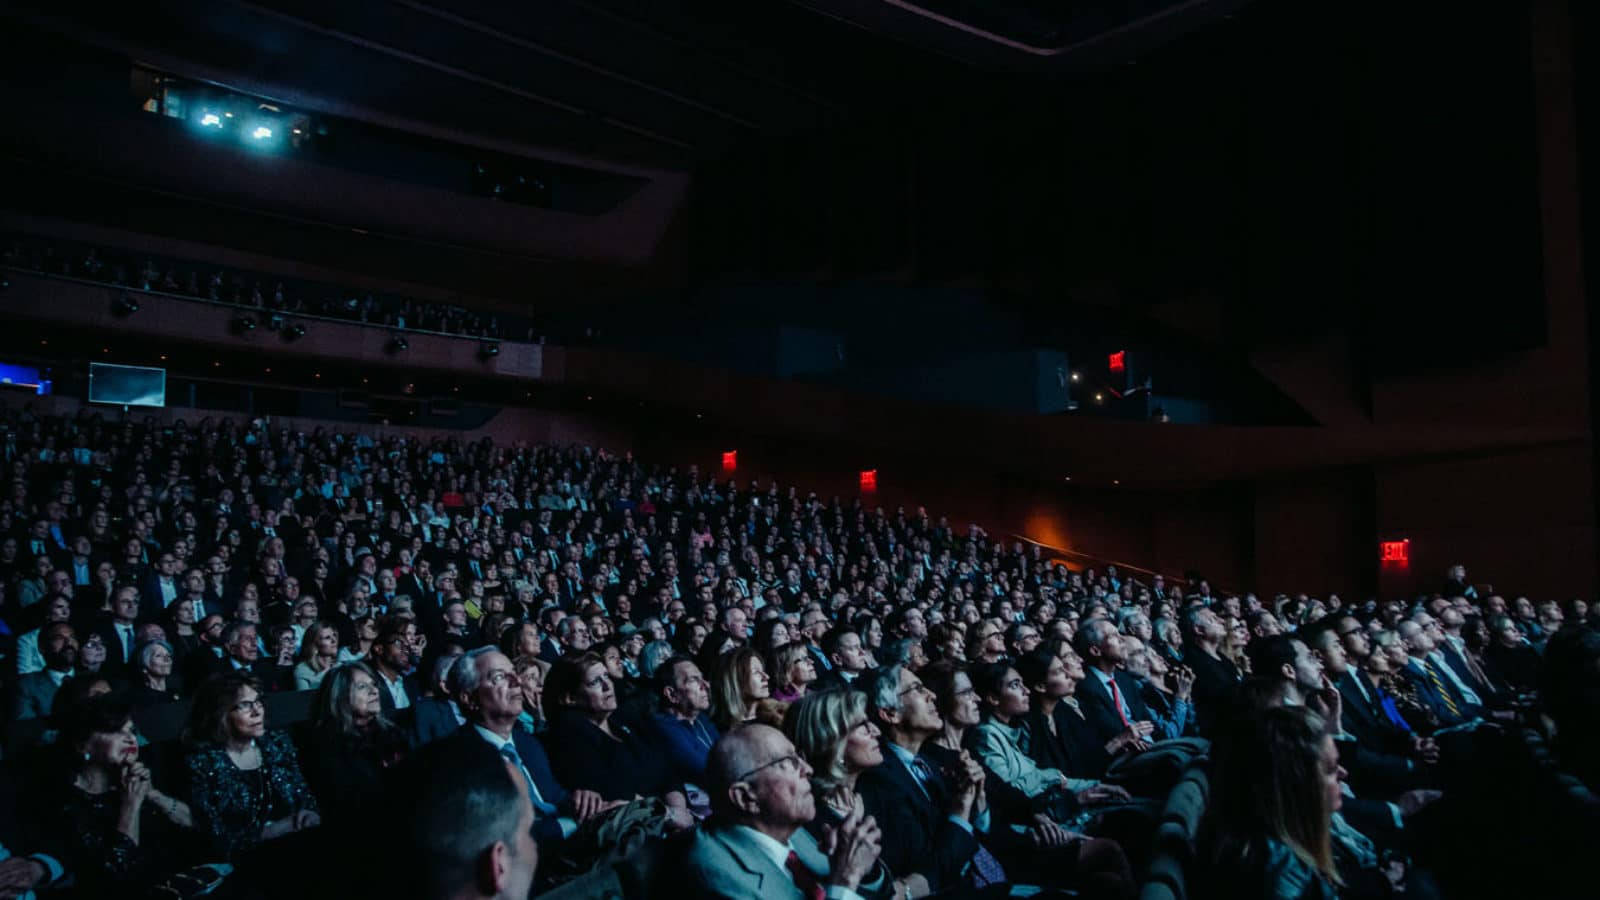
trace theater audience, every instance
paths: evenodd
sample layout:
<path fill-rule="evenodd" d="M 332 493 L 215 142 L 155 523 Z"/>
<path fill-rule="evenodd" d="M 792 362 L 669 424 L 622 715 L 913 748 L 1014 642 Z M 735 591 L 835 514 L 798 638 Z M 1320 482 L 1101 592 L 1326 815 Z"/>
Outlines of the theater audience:
<path fill-rule="evenodd" d="M 1559 662 L 1590 609 L 1536 598 L 1446 594 L 1360 603 L 1286 592 L 1268 603 L 1194 579 L 1169 583 L 1109 570 L 1075 573 L 1037 553 L 925 515 L 655 468 L 594 450 L 295 431 L 264 422 L 106 423 L 91 413 L 74 422 L 0 410 L 0 427 L 18 435 L 9 532 L 0 536 L 4 599 L 29 589 L 15 677 L 3 672 L 20 741 L 56 740 L 47 712 L 111 690 L 110 675 L 155 727 L 186 685 L 215 707 L 201 679 L 282 675 L 292 689 L 322 688 L 316 723 L 296 732 L 315 810 L 384 838 L 360 810 L 400 750 L 383 719 L 404 726 L 412 744 L 507 748 L 549 862 L 541 888 L 578 874 L 655 802 L 680 783 L 708 787 L 714 741 L 807 714 L 822 723 L 803 751 L 817 778 L 810 844 L 854 810 L 839 786 L 849 784 L 884 825 L 882 858 L 906 887 L 963 891 L 1013 881 L 1102 893 L 1127 893 L 1125 854 L 1140 858 L 1150 835 L 1115 833 L 1128 853 L 1071 836 L 1056 820 L 1088 829 L 1099 807 L 1060 787 L 1110 778 L 1150 794 L 1137 775 L 1175 752 L 1158 741 L 1217 731 L 1286 703 L 1325 711 L 1352 788 L 1329 823 L 1336 887 L 1346 897 L 1385 896 L 1397 883 L 1374 872 L 1403 852 L 1448 859 L 1467 844 L 1451 827 L 1481 807 L 1497 836 L 1526 818 L 1511 801 L 1471 786 L 1528 787 L 1502 745 L 1547 722 L 1548 698 L 1583 680 L 1580 668 L 1541 676 L 1541 652 Z M 327 830 L 279 826 L 296 811 L 243 759 L 213 745 L 207 776 L 222 788 L 195 788 L 194 824 L 218 846 L 196 856 L 253 865 L 274 847 L 311 867 L 324 864 L 296 840 L 355 848 Z M 216 719 L 242 754 L 261 716 L 258 692 Z M 882 737 L 875 765 L 867 734 L 835 736 L 860 700 Z M 1568 712 L 1560 764 L 1584 775 L 1582 727 Z M 68 446 L 104 462 L 91 489 L 58 449 Z M 459 860 L 511 851 L 477 832 Z M 117 628 L 118 595 L 142 597 L 130 628 Z M 1416 784 L 1452 789 L 1417 815 Z M 959 661 L 977 662 L 988 718 Z M 262 798 L 268 817 L 243 823 L 248 795 Z M 1526 857 L 1541 854 L 1532 840 L 1505 840 Z M 1405 895 L 1429 897 L 1410 867 Z M 1045 772 L 1059 773 L 1053 790 L 1030 792 Z M 760 774 L 732 781 L 780 791 Z M 546 687 L 542 666 L 568 656 Z M 386 854 L 417 836 L 389 834 Z M 878 900 L 869 871 L 856 892 Z M 895 672 L 888 695 L 873 668 Z M 255 753 L 283 742 L 262 732 Z M 805 866 L 831 872 L 820 850 Z M 39 864 L 13 863 L 32 882 Z M 363 655 L 372 670 L 340 665 Z M 1320 665 L 1335 689 L 1311 677 Z"/>

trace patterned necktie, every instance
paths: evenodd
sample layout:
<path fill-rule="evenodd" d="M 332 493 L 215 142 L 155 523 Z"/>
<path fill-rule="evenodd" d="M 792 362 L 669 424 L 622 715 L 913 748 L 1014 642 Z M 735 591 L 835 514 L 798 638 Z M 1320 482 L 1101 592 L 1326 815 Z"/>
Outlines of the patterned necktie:
<path fill-rule="evenodd" d="M 810 870 L 802 864 L 795 852 L 791 850 L 786 858 L 785 865 L 804 900 L 824 900 L 826 894 L 824 889 Z"/>
<path fill-rule="evenodd" d="M 1430 682 L 1439 694 L 1448 712 L 1455 718 L 1461 718 L 1461 711 L 1443 680 L 1430 661 L 1423 659 L 1421 663 L 1424 671 Z"/>
<path fill-rule="evenodd" d="M 992 885 L 1007 883 L 1008 878 L 999 860 L 987 849 L 980 844 L 971 859 L 971 864 L 968 870 L 968 876 L 975 887 L 982 888 Z"/>

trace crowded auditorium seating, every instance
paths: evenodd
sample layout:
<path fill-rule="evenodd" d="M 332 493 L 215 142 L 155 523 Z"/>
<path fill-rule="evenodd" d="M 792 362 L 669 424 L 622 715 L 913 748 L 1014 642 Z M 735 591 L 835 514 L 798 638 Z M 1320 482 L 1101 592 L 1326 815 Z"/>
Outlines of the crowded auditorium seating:
<path fill-rule="evenodd" d="M 1333 598 L 1212 594 L 1200 577 L 1143 583 L 1110 570 L 1080 569 L 939 519 L 805 494 L 802 487 L 721 482 L 583 447 L 497 447 L 487 441 L 399 442 L 378 433 L 295 432 L 261 423 L 222 422 L 206 433 L 84 413 L 57 419 L 20 408 L 0 413 L 10 485 L 0 505 L 6 717 L 0 838 L 41 890 L 86 897 L 221 884 L 234 897 L 315 894 L 291 875 L 332 850 L 401 841 L 381 817 L 405 760 L 498 748 L 532 801 L 540 861 L 535 891 L 570 897 L 723 896 L 707 845 L 778 814 L 743 786 L 765 779 L 811 779 L 818 833 L 858 829 L 861 813 L 899 822 L 855 878 L 864 896 L 984 893 L 1006 883 L 1084 897 L 1470 896 L 1475 869 L 1458 861 L 1468 829 L 1505 811 L 1484 783 L 1519 784 L 1517 814 L 1592 828 L 1595 634 L 1586 604 L 1555 611 L 1464 591 L 1346 605 Z M 1495 665 L 1495 645 L 1539 648 L 1547 682 L 1518 691 Z M 1564 896 L 1564 862 L 1545 859 L 1545 896 Z M 1211 702 L 1203 734 L 1183 709 Z M 1199 688 L 1198 669 L 1226 682 Z"/>

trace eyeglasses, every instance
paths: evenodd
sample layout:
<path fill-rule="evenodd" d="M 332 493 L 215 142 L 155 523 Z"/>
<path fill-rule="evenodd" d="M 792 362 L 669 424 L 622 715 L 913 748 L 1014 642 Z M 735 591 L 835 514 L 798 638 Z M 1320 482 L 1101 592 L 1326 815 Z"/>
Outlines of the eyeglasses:
<path fill-rule="evenodd" d="M 905 696 L 912 693 L 923 693 L 931 695 L 935 692 L 925 684 L 920 682 L 898 692 L 898 696 Z"/>
<path fill-rule="evenodd" d="M 235 712 L 246 713 L 254 711 L 264 711 L 265 706 L 263 701 L 258 698 L 238 701 L 234 707 Z"/>
<path fill-rule="evenodd" d="M 799 774 L 803 769 L 804 763 L 797 755 L 791 754 L 766 763 L 750 770 L 735 779 L 735 783 L 748 781 L 751 777 L 769 768 L 783 768 Z"/>
<path fill-rule="evenodd" d="M 352 691 L 359 693 L 366 693 L 375 694 L 379 692 L 378 686 L 372 681 L 355 682 L 352 686 Z"/>

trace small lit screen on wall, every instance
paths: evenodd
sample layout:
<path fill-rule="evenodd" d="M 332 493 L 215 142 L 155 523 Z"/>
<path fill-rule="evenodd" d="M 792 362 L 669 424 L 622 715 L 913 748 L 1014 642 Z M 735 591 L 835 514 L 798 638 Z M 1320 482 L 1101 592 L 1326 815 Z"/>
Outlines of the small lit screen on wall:
<path fill-rule="evenodd" d="M 1387 563 L 1409 563 L 1409 540 L 1402 540 L 1398 541 L 1380 541 L 1380 561 Z"/>
<path fill-rule="evenodd" d="M 138 367 L 96 363 L 91 363 L 89 377 L 89 402 L 128 406 L 165 407 L 166 370 L 158 368 Z"/>

